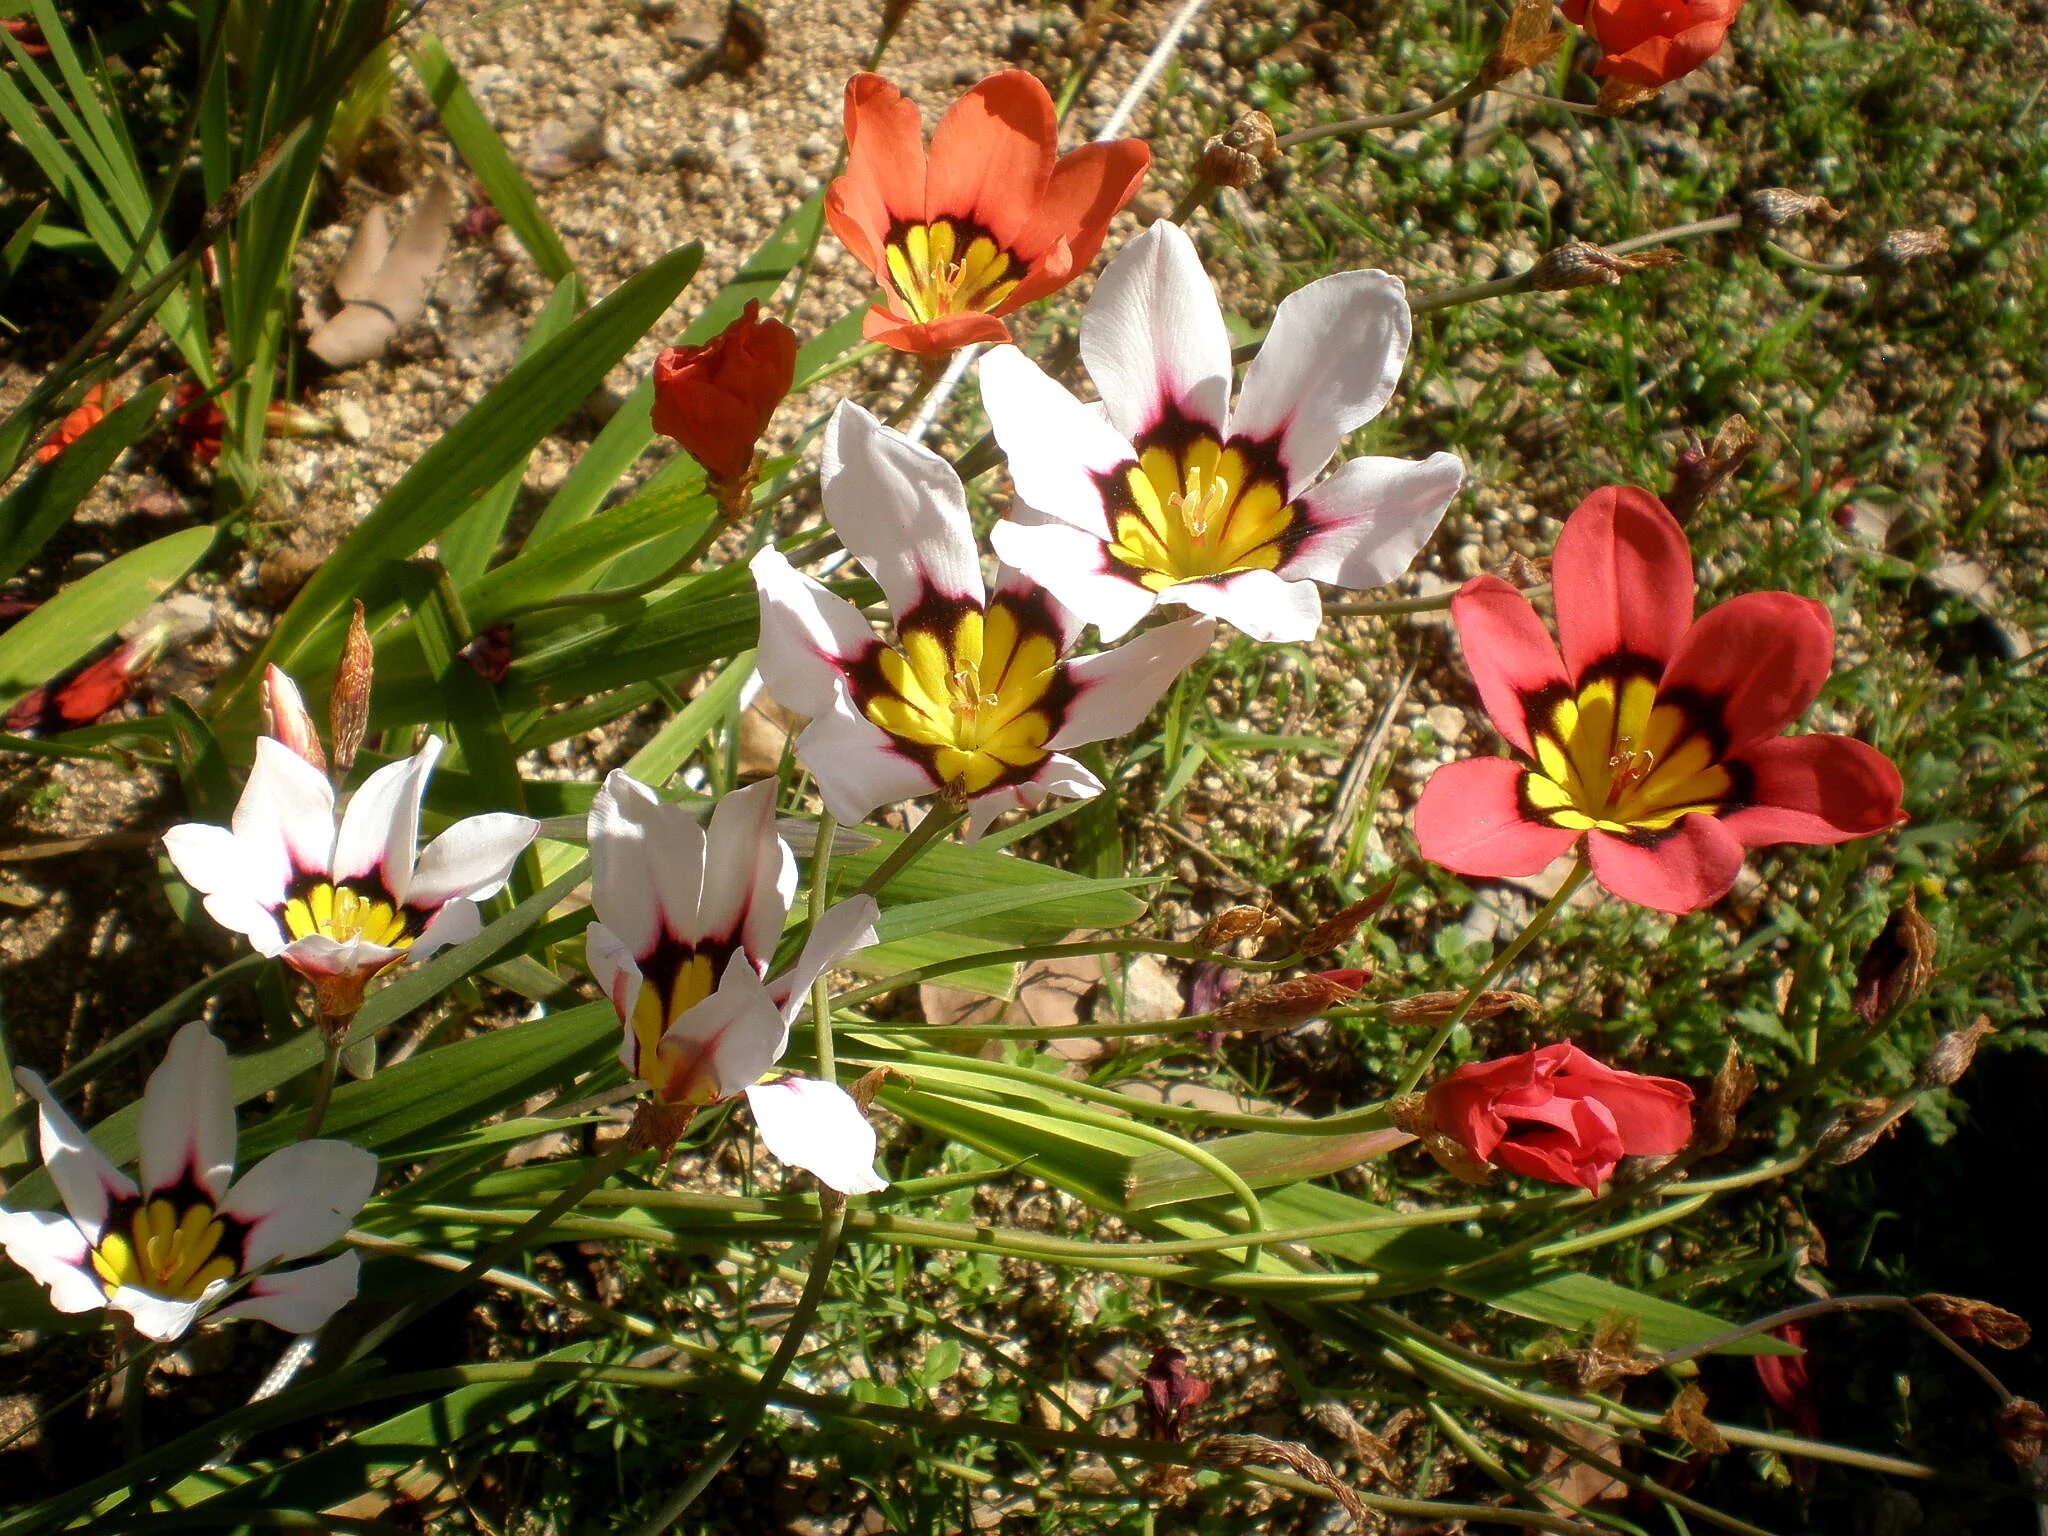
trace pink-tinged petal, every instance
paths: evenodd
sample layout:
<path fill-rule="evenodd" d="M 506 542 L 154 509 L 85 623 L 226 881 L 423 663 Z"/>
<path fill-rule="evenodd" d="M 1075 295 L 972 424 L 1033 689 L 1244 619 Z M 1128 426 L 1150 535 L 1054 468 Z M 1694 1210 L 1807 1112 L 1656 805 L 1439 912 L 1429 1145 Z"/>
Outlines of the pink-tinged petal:
<path fill-rule="evenodd" d="M 174 1342 L 188 1332 L 202 1311 L 228 1288 L 228 1281 L 217 1281 L 207 1287 L 198 1299 L 187 1301 L 165 1299 L 136 1288 L 124 1286 L 114 1292 L 108 1304 L 112 1309 L 126 1313 L 132 1319 L 136 1332 L 145 1338 L 162 1343 Z"/>
<path fill-rule="evenodd" d="M 483 930 L 481 912 L 474 902 L 459 897 L 446 902 L 435 911 L 411 946 L 404 952 L 407 960 L 415 962 L 423 960 L 445 948 L 456 946 L 478 936 Z"/>
<path fill-rule="evenodd" d="M 810 988 L 820 974 L 846 956 L 879 942 L 875 927 L 880 909 L 873 897 L 856 896 L 831 906 L 812 928 L 799 955 L 786 971 L 767 982 L 768 995 L 780 1010 L 785 1022 L 792 1022 L 807 1001 Z"/>
<path fill-rule="evenodd" d="M 620 770 L 613 770 L 593 800 L 587 823 L 593 865 L 592 900 L 599 917 L 636 958 L 650 955 L 664 931 L 681 943 L 696 944 L 707 932 L 701 917 L 708 854 L 706 833 L 686 807 L 661 801 L 657 793 Z"/>
<path fill-rule="evenodd" d="M 998 247 L 1014 249 L 1030 215 L 1043 198 L 1057 155 L 1058 124 L 1052 100 L 1044 85 L 1026 71 L 1008 70 L 989 76 L 964 93 L 945 112 L 934 129 L 929 152 L 924 201 L 926 220 L 968 219 L 988 230 Z"/>
<path fill-rule="evenodd" d="M 333 875 L 337 883 L 360 879 L 374 871 L 379 875 L 395 901 L 408 900 L 416 855 L 420 809 L 429 776 L 445 745 L 438 736 L 429 736 L 421 750 L 412 757 L 380 767 L 357 789 L 344 810 L 334 852 Z"/>
<path fill-rule="evenodd" d="M 1104 502 L 1096 477 L 1137 461 L 1131 443 L 1111 425 L 1102 412 L 1079 401 L 1016 346 L 993 347 L 978 363 L 981 395 L 994 434 L 1005 455 L 1018 497 L 1033 510 L 1106 541 L 1111 535 Z"/>
<path fill-rule="evenodd" d="M 1424 858 L 1462 875 L 1480 878 L 1521 878 L 1535 875 L 1572 849 L 1579 834 L 1535 819 L 1524 809 L 1521 788 L 1526 770 L 1508 758 L 1478 758 L 1455 761 L 1435 769 L 1414 809 L 1414 834 Z"/>
<path fill-rule="evenodd" d="M 189 1174 L 210 1200 L 218 1202 L 233 1176 L 237 1136 L 227 1050 L 201 1022 L 181 1026 L 161 1063 L 148 1079 L 142 1100 L 138 1133 L 139 1162 L 142 1189 L 149 1195 L 174 1187 Z"/>
<path fill-rule="evenodd" d="M 1310 530 L 1277 572 L 1287 579 L 1309 578 L 1354 591 L 1386 585 L 1405 571 L 1435 531 L 1462 483 L 1463 465 L 1454 454 L 1440 452 L 1423 461 L 1378 457 L 1353 458 L 1299 499 Z"/>
<path fill-rule="evenodd" d="M 783 1163 L 810 1172 L 823 1183 L 844 1195 L 875 1193 L 889 1186 L 875 1166 L 877 1139 L 873 1128 L 850 1095 L 837 1085 L 792 1075 L 746 1089 L 762 1143 Z"/>
<path fill-rule="evenodd" d="M 739 936 L 748 955 L 761 967 L 773 958 L 797 884 L 796 856 L 776 832 L 777 782 L 770 777 L 724 795 L 716 804 L 710 820 L 700 924 L 705 935 L 716 940 Z"/>
<path fill-rule="evenodd" d="M 1086 767 L 1062 753 L 1051 753 L 1025 781 L 989 790 L 969 800 L 968 821 L 962 839 L 970 844 L 978 840 L 997 818 L 1012 811 L 1035 812 L 1050 798 L 1090 799 L 1102 792 L 1103 784 Z"/>
<path fill-rule="evenodd" d="M 1312 640 L 1320 626 L 1323 611 L 1321 597 L 1311 580 L 1289 580 L 1270 570 L 1239 571 L 1221 579 L 1180 583 L 1160 591 L 1161 604 L 1178 604 L 1229 623 L 1253 640 L 1270 643 L 1297 643 Z"/>
<path fill-rule="evenodd" d="M 989 540 L 999 557 L 1048 591 L 1061 606 L 1096 626 L 1105 643 L 1120 638 L 1151 613 L 1159 601 L 1147 588 L 1110 568 L 1102 539 L 1059 521 L 1027 522 L 1014 515 L 992 527 Z"/>
<path fill-rule="evenodd" d="M 1467 582 L 1453 598 L 1451 610 L 1467 663 L 1488 716 L 1510 745 L 1533 757 L 1532 726 L 1540 721 L 1539 711 L 1570 688 L 1557 648 L 1531 604 L 1514 586 L 1496 576 L 1482 575 Z"/>
<path fill-rule="evenodd" d="M 1125 244 L 1102 272 L 1083 316 L 1080 334 L 1081 354 L 1117 433 L 1133 441 L 1173 411 L 1222 435 L 1227 423 L 1232 351 L 1221 310 L 1191 238 L 1177 225 L 1162 219 Z"/>
<path fill-rule="evenodd" d="M 757 668 L 770 695 L 784 707 L 808 717 L 819 717 L 832 709 L 835 696 L 844 690 L 847 664 L 873 650 L 877 644 L 872 627 L 854 606 L 794 569 L 780 552 L 771 547 L 762 549 L 749 564 L 761 608 Z"/>
<path fill-rule="evenodd" d="M 935 792 L 943 787 L 923 761 L 905 754 L 887 733 L 859 713 L 842 683 L 835 702 L 824 712 L 815 716 L 796 741 L 796 756 L 813 775 L 828 809 L 842 825 L 856 826 L 878 807 Z"/>
<path fill-rule="evenodd" d="M 1555 611 L 1562 654 L 1574 684 L 1604 662 L 1622 654 L 1648 662 L 1653 676 L 1674 655 L 1691 622 L 1695 588 L 1691 555 L 1684 532 L 1658 498 L 1638 488 L 1609 486 L 1593 492 L 1569 516 L 1555 546 L 1552 567 Z"/>
<path fill-rule="evenodd" d="M 530 818 L 512 813 L 492 813 L 466 818 L 449 826 L 423 850 L 413 871 L 407 904 L 428 912 L 457 897 L 483 902 L 501 891 L 518 860 L 538 832 L 538 823 Z"/>
<path fill-rule="evenodd" d="M 341 1238 L 374 1191 L 378 1168 L 377 1158 L 363 1149 L 336 1140 L 319 1139 L 294 1143 L 266 1157 L 234 1184 L 220 1207 L 225 1214 L 252 1225 L 244 1240 L 243 1269 L 251 1270 L 317 1253 Z"/>
<path fill-rule="evenodd" d="M 1064 672 L 1075 692 L 1047 745 L 1057 751 L 1123 735 L 1140 725 L 1174 681 L 1210 648 L 1216 627 L 1207 619 L 1189 619 L 1152 629 L 1112 650 L 1066 662 Z"/>
<path fill-rule="evenodd" d="M 74 1223 L 88 1241 L 96 1244 L 103 1232 L 111 1199 L 134 1197 L 138 1193 L 135 1183 L 113 1165 L 55 1099 L 40 1075 L 26 1068 L 16 1068 L 16 1081 L 38 1104 L 40 1146 L 45 1167 Z"/>
<path fill-rule="evenodd" d="M 79 1313 L 106 1306 L 106 1294 L 92 1269 L 88 1242 L 72 1219 L 52 1212 L 0 1210 L 0 1243 L 11 1260 L 47 1289 L 52 1307 L 62 1313 Z"/>
<path fill-rule="evenodd" d="M 1613 895 L 1651 909 L 1679 916 L 1711 906 L 1731 889 L 1743 863 L 1743 843 L 1715 816 L 1695 814 L 1683 817 L 1666 832 L 1655 835 L 1655 842 L 1641 842 L 1596 830 L 1587 834 L 1593 877 Z"/>
<path fill-rule="evenodd" d="M 631 950 L 601 922 L 594 922 L 586 929 L 585 946 L 586 965 L 595 983 L 612 1003 L 623 1027 L 619 1056 L 620 1063 L 630 1075 L 640 1076 L 638 1039 L 631 1022 L 644 979 Z"/>
<path fill-rule="evenodd" d="M 1809 708 L 1831 671 L 1834 646 L 1832 620 L 1823 604 L 1785 591 L 1745 592 L 1709 610 L 1685 635 L 1664 675 L 1659 696 L 1687 698 L 1720 729 L 1723 753 L 1733 754 L 1777 735 Z"/>
<path fill-rule="evenodd" d="M 1412 321 L 1402 281 L 1386 272 L 1366 270 L 1334 274 L 1311 283 L 1282 300 L 1264 343 L 1247 370 L 1230 428 L 1233 435 L 1261 442 L 1277 439 L 1291 497 L 1298 496 L 1327 464 L 1346 435 L 1381 413 L 1397 387 L 1409 346 Z"/>
<path fill-rule="evenodd" d="M 188 823 L 171 828 L 163 836 L 164 849 L 183 882 L 208 899 L 208 909 L 223 926 L 244 934 L 260 946 L 261 937 L 277 926 L 267 915 L 284 904 L 290 870 L 281 840 L 257 846 L 228 829 L 210 824 Z M 253 913 L 263 913 L 266 921 L 257 921 Z M 237 920 L 230 922 L 225 914 L 234 914 Z"/>
<path fill-rule="evenodd" d="M 334 798 L 327 778 L 282 744 L 264 736 L 258 738 L 250 774 L 232 817 L 232 828 L 252 864 L 234 888 L 254 893 L 283 892 L 296 872 L 323 874 L 329 872 L 335 841 Z"/>
<path fill-rule="evenodd" d="M 1884 831 L 1901 821 L 1903 784 L 1897 767 L 1877 749 L 1855 739 L 1830 733 L 1778 738 L 1752 746 L 1735 761 L 1739 772 L 1747 776 L 1745 804 L 1720 816 L 1721 823 L 1748 848 L 1779 844 L 1831 845 Z"/>
<path fill-rule="evenodd" d="M 825 515 L 843 543 L 879 583 L 892 611 L 901 617 L 932 592 L 980 607 L 985 594 L 963 485 L 950 463 L 904 434 L 886 426 L 857 404 L 842 400 L 826 428 L 821 483 Z"/>
<path fill-rule="evenodd" d="M 787 1047 L 789 1027 L 745 955 L 735 951 L 714 993 L 680 1015 L 661 1036 L 652 1075 L 644 1073 L 662 1098 L 670 1102 L 706 1103 L 735 1095 L 767 1073 Z"/>
<path fill-rule="evenodd" d="M 405 957 L 411 950 L 398 949 L 361 940 L 338 941 L 326 935 L 315 933 L 296 940 L 279 952 L 277 958 L 305 975 L 313 978 L 355 975 L 370 976 Z M 435 920 L 442 921 L 456 906 L 450 903 Z M 425 933 L 411 948 L 417 950 L 426 937 Z"/>
<path fill-rule="evenodd" d="M 360 1260 L 352 1250 L 320 1263 L 256 1277 L 237 1300 L 219 1309 L 215 1316 L 220 1319 L 245 1318 L 267 1322 L 288 1333 L 303 1334 L 317 1331 L 358 1293 Z"/>

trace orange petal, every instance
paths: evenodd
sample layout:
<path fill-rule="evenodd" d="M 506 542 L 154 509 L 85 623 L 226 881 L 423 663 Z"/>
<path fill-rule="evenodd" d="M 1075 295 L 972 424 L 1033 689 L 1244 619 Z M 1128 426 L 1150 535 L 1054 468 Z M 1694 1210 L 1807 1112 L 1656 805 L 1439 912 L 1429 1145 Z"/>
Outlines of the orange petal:
<path fill-rule="evenodd" d="M 844 107 L 844 129 L 848 147 L 846 172 L 833 183 L 843 217 L 857 223 L 867 236 L 870 248 L 879 255 L 892 220 L 914 223 L 923 222 L 926 172 L 921 119 L 917 106 L 881 76 L 861 72 L 848 81 Z M 834 223 L 835 232 L 848 239 L 839 222 Z"/>
<path fill-rule="evenodd" d="M 1072 251 L 1073 273 L 1086 269 L 1099 250 L 1110 222 L 1135 194 L 1150 164 L 1150 150 L 1142 140 L 1130 139 L 1087 145 L 1061 157 L 1054 168 L 1037 211 L 1013 248 L 1028 262 L 1063 237 Z"/>
<path fill-rule="evenodd" d="M 1009 295 L 990 312 L 996 314 L 1008 314 L 1063 287 L 1079 271 L 1066 239 L 1061 238 L 1043 251 Z"/>
<path fill-rule="evenodd" d="M 878 306 L 867 311 L 863 324 L 863 339 L 884 344 L 899 351 L 924 355 L 945 355 L 975 343 L 998 344 L 1011 340 L 1001 321 L 988 313 L 969 312 L 943 316 L 929 324 L 907 320 Z"/>
<path fill-rule="evenodd" d="M 1031 74 L 1011 69 L 989 77 L 971 89 L 949 109 L 933 133 L 924 209 L 928 222 L 942 218 L 968 219 L 986 229 L 999 245 L 1010 248 L 1036 213 L 1054 170 L 1057 148 L 1057 122 L 1051 98 L 1043 85 Z"/>

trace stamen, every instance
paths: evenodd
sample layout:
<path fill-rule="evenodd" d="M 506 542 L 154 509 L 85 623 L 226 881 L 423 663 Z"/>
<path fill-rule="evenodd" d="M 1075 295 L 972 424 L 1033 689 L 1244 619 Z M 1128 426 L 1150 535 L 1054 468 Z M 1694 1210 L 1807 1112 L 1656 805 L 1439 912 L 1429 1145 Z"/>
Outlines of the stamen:
<path fill-rule="evenodd" d="M 952 701 L 956 715 L 962 724 L 971 728 L 977 724 L 981 709 L 995 707 L 1001 701 L 998 694 L 984 690 L 977 666 L 970 663 L 959 666 L 950 677 Z"/>
<path fill-rule="evenodd" d="M 1169 494 L 1168 503 L 1192 538 L 1199 541 L 1206 537 L 1211 526 L 1228 507 L 1231 497 L 1231 486 L 1226 478 L 1210 473 L 1206 477 L 1200 465 L 1189 465 L 1186 489 Z"/>
<path fill-rule="evenodd" d="M 1644 782 L 1656 768 L 1656 755 L 1652 750 L 1635 748 L 1631 738 L 1621 737 L 1607 761 L 1610 776 L 1604 805 L 1611 810 L 1627 794 Z"/>

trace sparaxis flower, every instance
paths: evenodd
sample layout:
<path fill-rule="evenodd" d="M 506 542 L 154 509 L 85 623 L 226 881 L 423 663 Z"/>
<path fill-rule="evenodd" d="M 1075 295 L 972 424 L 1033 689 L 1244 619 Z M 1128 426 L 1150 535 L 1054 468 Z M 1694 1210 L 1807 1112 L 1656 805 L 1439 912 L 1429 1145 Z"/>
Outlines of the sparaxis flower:
<path fill-rule="evenodd" d="M 749 300 L 742 314 L 705 345 L 666 348 L 655 360 L 653 430 L 676 441 L 714 478 L 734 487 L 747 481 L 757 443 L 792 385 L 798 345 L 795 333 L 777 318 L 761 319 L 759 300 Z"/>
<path fill-rule="evenodd" d="M 1346 434 L 1380 414 L 1398 383 L 1410 339 L 1410 315 L 1401 280 L 1381 271 L 1354 271 L 1321 279 L 1284 298 L 1231 410 L 1232 352 L 1221 309 L 1189 236 L 1164 220 L 1127 244 L 1108 265 L 1083 316 L 1079 345 L 1102 404 L 1084 405 L 1016 348 L 997 348 L 979 361 L 982 395 L 1021 503 L 990 535 L 997 553 L 1112 640 L 1130 630 L 1159 603 L 1179 604 L 1226 620 L 1257 640 L 1297 641 L 1312 638 L 1322 618 L 1318 581 L 1351 590 L 1380 585 L 1401 574 L 1434 531 L 1463 478 L 1459 459 L 1442 451 L 1422 461 L 1360 456 L 1316 483 Z"/>
<path fill-rule="evenodd" d="M 236 1129 L 227 1052 L 200 1022 L 184 1025 L 144 1089 L 139 1128 L 139 1180 L 117 1169 L 61 1107 L 39 1075 L 19 1068 L 15 1077 L 37 1103 L 42 1154 L 65 1211 L 0 1210 L 0 1240 L 10 1258 L 46 1287 L 56 1310 L 74 1314 L 108 1306 L 129 1316 L 142 1336 L 163 1342 L 177 1339 L 239 1283 L 241 1295 L 213 1311 L 214 1317 L 255 1317 L 294 1334 L 315 1331 L 355 1295 L 359 1261 L 353 1252 L 291 1270 L 273 1266 L 318 1253 L 342 1237 L 374 1189 L 378 1162 L 369 1152 L 333 1139 L 308 1140 L 284 1147 L 235 1180 Z"/>
<path fill-rule="evenodd" d="M 68 413 L 36 450 L 35 456 L 39 464 L 46 464 L 57 458 L 74 442 L 80 439 L 122 403 L 117 399 L 109 399 L 106 383 L 101 382 L 93 385 L 86 393 L 78 406 Z"/>
<path fill-rule="evenodd" d="M 874 1167 L 877 1136 L 850 1095 L 837 1085 L 774 1070 L 789 1045 L 791 1024 L 815 979 L 836 960 L 874 943 L 878 906 L 872 897 L 856 896 L 825 911 L 793 964 L 772 980 L 768 975 L 798 880 L 794 855 L 775 829 L 775 781 L 763 780 L 721 797 L 704 827 L 682 806 L 666 802 L 621 770 L 612 771 L 592 803 L 588 824 L 595 921 L 586 932 L 586 955 L 592 975 L 611 1001 L 623 1025 L 620 1060 L 665 1105 L 689 1110 L 745 1094 L 764 1144 L 783 1162 L 806 1169 L 842 1194 L 871 1193 L 887 1186 Z"/>
<path fill-rule="evenodd" d="M 1619 96 L 1638 99 L 1696 69 L 1720 50 L 1744 0 L 1562 0 L 1566 19 L 1582 27 L 1601 52 L 1593 73 L 1624 89 Z M 1616 102 L 1616 92 L 1602 89 L 1602 106 Z"/>
<path fill-rule="evenodd" d="M 811 718 L 795 747 L 835 817 L 856 824 L 880 805 L 939 792 L 968 806 L 970 838 L 1008 809 L 1034 809 L 1052 794 L 1085 799 L 1101 792 L 1101 782 L 1062 749 L 1120 735 L 1139 724 L 1170 683 L 1210 645 L 1214 625 L 1203 619 L 1159 627 L 1113 651 L 1067 660 L 1081 623 L 1041 587 L 1005 572 L 990 595 L 984 587 L 962 484 L 950 464 L 850 402 L 842 402 L 827 428 L 822 484 L 825 513 L 845 546 L 879 582 L 895 621 L 897 647 L 883 644 L 859 609 L 794 570 L 779 552 L 765 548 L 751 563 L 761 602 L 759 669 L 778 702 Z"/>

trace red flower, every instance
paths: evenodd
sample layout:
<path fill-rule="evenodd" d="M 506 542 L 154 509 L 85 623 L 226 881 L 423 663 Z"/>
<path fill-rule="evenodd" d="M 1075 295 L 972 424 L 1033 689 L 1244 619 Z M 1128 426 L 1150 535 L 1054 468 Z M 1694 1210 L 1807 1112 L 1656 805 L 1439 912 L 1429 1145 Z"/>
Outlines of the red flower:
<path fill-rule="evenodd" d="M 1209 1382 L 1188 1372 L 1185 1352 L 1169 1345 L 1156 1351 L 1146 1370 L 1143 1382 L 1143 1394 L 1153 1438 L 1178 1443 L 1194 1409 L 1207 1400 L 1211 1393 Z"/>
<path fill-rule="evenodd" d="M 1742 0 L 1563 0 L 1566 19 L 1583 27 L 1602 50 L 1594 74 L 1613 77 L 1653 90 L 1692 72 L 1721 49 L 1726 35 L 1741 8 Z"/>
<path fill-rule="evenodd" d="M 825 214 L 836 236 L 884 287 L 884 301 L 865 316 L 864 336 L 903 351 L 945 354 L 972 343 L 999 343 L 1010 339 L 1000 317 L 1057 290 L 1093 262 L 1113 216 L 1130 200 L 1150 163 L 1149 147 L 1135 139 L 1093 144 L 1059 156 L 1055 110 L 1045 87 L 1027 72 L 1005 71 L 981 81 L 947 111 L 924 150 L 920 110 L 885 79 L 863 72 L 848 82 L 844 111 L 848 166 L 827 191 Z"/>
<path fill-rule="evenodd" d="M 103 420 L 107 412 L 120 404 L 118 399 L 109 402 L 105 383 L 96 384 L 86 393 L 78 407 L 71 411 L 36 450 L 37 462 L 46 464 L 58 457 L 66 448 Z"/>
<path fill-rule="evenodd" d="M 1787 592 L 1743 593 L 1694 620 L 1692 559 L 1683 531 L 1659 501 L 1639 489 L 1606 487 L 1573 512 L 1557 542 L 1552 574 L 1561 656 L 1529 602 L 1511 584 L 1488 574 L 1465 583 L 1451 609 L 1482 703 L 1498 729 L 1533 765 L 1500 758 L 1457 761 L 1435 771 L 1415 810 L 1415 833 L 1424 856 L 1461 874 L 1490 878 L 1531 876 L 1586 838 L 1594 877 L 1618 897 L 1673 914 L 1703 909 L 1731 889 L 1747 848 L 1783 843 L 1832 844 L 1880 832 L 1900 820 L 1901 778 L 1889 759 L 1864 743 L 1836 734 L 1780 735 L 1812 703 L 1832 667 L 1833 625 L 1823 605 Z"/>
<path fill-rule="evenodd" d="M 175 425 L 193 459 L 200 464 L 212 464 L 221 451 L 226 422 L 225 414 L 215 400 L 201 398 L 207 393 L 199 383 L 188 381 L 179 385 L 173 396 L 173 404 L 178 410 Z"/>
<path fill-rule="evenodd" d="M 750 467 L 755 446 L 793 382 L 797 345 L 796 333 L 777 319 L 760 320 L 758 301 L 749 300 L 742 315 L 705 345 L 668 348 L 655 360 L 654 430 L 675 440 L 713 476 L 732 482 L 742 481 Z"/>
<path fill-rule="evenodd" d="M 4 723 L 6 730 L 35 735 L 45 735 L 92 724 L 129 698 L 157 656 L 157 647 L 122 640 L 108 653 L 24 694 L 8 711 Z"/>
<path fill-rule="evenodd" d="M 1680 1151 L 1690 1139 L 1692 1091 L 1679 1081 L 1611 1069 L 1567 1042 L 1506 1058 L 1462 1066 L 1432 1086 L 1425 1097 L 1436 1128 L 1485 1161 L 1532 1178 L 1583 1187 L 1595 1193 L 1624 1155 L 1663 1155 Z"/>

